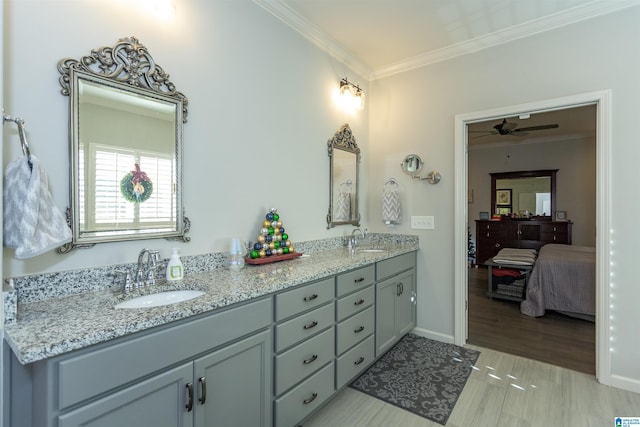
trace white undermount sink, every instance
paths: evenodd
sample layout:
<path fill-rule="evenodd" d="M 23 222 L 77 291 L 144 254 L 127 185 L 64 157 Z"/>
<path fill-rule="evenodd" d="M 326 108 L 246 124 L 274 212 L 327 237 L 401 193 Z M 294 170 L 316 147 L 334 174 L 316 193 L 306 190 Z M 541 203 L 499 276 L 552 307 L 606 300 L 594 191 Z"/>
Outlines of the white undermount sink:
<path fill-rule="evenodd" d="M 168 291 L 145 295 L 126 300 L 115 305 L 115 309 L 126 309 L 145 308 L 161 306 L 178 303 L 196 298 L 204 294 L 204 291 L 188 290 L 175 290 L 171 291 Z"/>

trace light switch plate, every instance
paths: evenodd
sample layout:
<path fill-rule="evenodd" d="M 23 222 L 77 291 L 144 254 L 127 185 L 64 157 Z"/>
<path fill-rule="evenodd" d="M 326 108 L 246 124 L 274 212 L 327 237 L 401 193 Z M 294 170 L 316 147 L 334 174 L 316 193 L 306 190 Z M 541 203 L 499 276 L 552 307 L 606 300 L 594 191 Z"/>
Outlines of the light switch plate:
<path fill-rule="evenodd" d="M 435 229 L 434 216 L 411 216 L 411 229 Z"/>

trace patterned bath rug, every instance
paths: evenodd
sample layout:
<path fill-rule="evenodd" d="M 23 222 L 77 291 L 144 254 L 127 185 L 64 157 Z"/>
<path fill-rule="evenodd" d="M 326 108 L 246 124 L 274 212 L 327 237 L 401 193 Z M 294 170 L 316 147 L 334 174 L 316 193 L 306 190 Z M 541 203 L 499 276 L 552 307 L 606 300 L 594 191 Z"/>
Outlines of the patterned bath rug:
<path fill-rule="evenodd" d="M 445 426 L 450 415 L 480 353 L 477 351 L 425 338 L 409 333 L 358 378 L 348 386 L 352 388 Z"/>

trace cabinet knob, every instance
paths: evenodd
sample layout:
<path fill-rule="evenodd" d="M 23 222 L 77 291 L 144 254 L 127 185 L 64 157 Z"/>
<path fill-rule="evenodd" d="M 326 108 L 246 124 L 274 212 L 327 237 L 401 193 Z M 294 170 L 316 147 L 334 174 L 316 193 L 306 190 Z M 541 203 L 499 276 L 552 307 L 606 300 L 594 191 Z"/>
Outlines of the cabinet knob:
<path fill-rule="evenodd" d="M 359 357 L 355 362 L 354 360 L 354 365 L 359 365 L 364 362 L 365 358 L 361 356 L 362 357 Z"/>
<path fill-rule="evenodd" d="M 317 294 L 312 294 L 311 296 L 307 296 L 303 298 L 303 301 L 308 302 L 306 301 L 311 301 L 319 297 L 318 296 Z"/>
<path fill-rule="evenodd" d="M 366 279 L 363 277 L 359 277 L 361 278 L 354 279 L 354 283 L 359 283 L 364 281 Z"/>
<path fill-rule="evenodd" d="M 365 327 L 361 325 L 362 326 L 359 326 L 356 330 L 355 328 L 354 333 L 356 333 L 356 334 L 361 332 L 364 331 Z"/>
<path fill-rule="evenodd" d="M 365 301 L 364 299 L 360 299 L 354 302 L 355 307 L 356 306 L 363 304 Z"/>

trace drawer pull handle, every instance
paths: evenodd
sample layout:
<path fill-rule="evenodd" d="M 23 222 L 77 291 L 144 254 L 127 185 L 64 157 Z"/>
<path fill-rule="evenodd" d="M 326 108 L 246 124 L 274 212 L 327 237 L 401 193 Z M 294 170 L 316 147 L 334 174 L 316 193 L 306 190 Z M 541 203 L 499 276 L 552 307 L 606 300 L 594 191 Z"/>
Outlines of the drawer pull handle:
<path fill-rule="evenodd" d="M 365 327 L 361 325 L 361 326 L 354 330 L 354 333 L 358 333 L 362 332 L 365 328 Z"/>
<path fill-rule="evenodd" d="M 312 328 L 318 325 L 318 322 L 316 321 L 312 321 L 312 322 L 307 324 L 303 326 L 303 329 L 307 330 Z"/>
<path fill-rule="evenodd" d="M 316 354 L 312 355 L 313 356 L 309 358 L 304 360 L 303 363 L 305 365 L 311 364 L 313 362 L 318 359 L 318 355 Z"/>
<path fill-rule="evenodd" d="M 357 279 L 354 279 L 354 283 L 359 283 L 364 281 L 366 279 L 363 277 L 361 277 Z"/>
<path fill-rule="evenodd" d="M 318 395 L 317 393 L 313 393 L 312 396 L 304 400 L 303 399 L 303 404 L 307 405 L 314 401 L 317 397 Z"/>
<path fill-rule="evenodd" d="M 355 307 L 356 306 L 363 304 L 365 301 L 364 299 L 360 299 L 354 302 Z"/>
<path fill-rule="evenodd" d="M 191 412 L 193 408 L 193 384 L 191 383 L 187 383 L 186 386 L 188 393 L 188 400 L 186 406 L 187 412 Z"/>
<path fill-rule="evenodd" d="M 365 358 L 361 356 L 359 359 L 354 362 L 354 365 L 359 365 L 364 362 Z"/>
<path fill-rule="evenodd" d="M 303 301 L 311 301 L 319 297 L 318 296 L 317 294 L 312 294 L 314 295 L 308 296 L 303 298 Z"/>
<path fill-rule="evenodd" d="M 206 378 L 204 377 L 200 377 L 198 381 L 199 381 L 200 387 L 200 396 L 199 400 L 201 404 L 205 404 L 206 400 L 206 395 L 207 391 L 206 390 Z"/>

